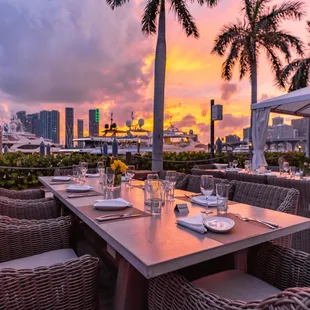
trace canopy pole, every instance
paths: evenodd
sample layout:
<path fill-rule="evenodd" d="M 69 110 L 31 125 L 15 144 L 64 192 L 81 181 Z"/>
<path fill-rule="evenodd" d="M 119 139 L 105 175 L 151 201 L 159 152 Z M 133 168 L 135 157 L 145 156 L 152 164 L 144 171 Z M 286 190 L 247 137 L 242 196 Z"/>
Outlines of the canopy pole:
<path fill-rule="evenodd" d="M 308 129 L 307 138 L 306 147 L 307 145 L 306 150 L 306 155 L 309 159 L 310 155 L 310 119 L 308 116 Z"/>

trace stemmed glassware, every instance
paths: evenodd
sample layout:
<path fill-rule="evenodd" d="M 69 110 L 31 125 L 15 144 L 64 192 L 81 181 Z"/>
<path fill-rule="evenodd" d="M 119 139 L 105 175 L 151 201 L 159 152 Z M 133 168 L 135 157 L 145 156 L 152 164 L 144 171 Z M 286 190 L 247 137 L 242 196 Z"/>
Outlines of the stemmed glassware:
<path fill-rule="evenodd" d="M 82 182 L 84 182 L 85 184 L 86 180 L 86 175 L 88 168 L 88 163 L 86 162 L 80 162 L 79 166 L 82 176 Z"/>
<path fill-rule="evenodd" d="M 126 180 L 128 180 L 128 184 L 130 187 L 130 182 L 133 177 L 134 177 L 135 173 L 135 166 L 133 165 L 128 165 L 127 168 L 125 175 L 126 176 Z"/>
<path fill-rule="evenodd" d="M 169 203 L 170 202 L 174 201 L 174 188 L 176 184 L 176 179 L 177 179 L 175 171 L 168 170 L 166 173 L 165 182 L 166 195 L 166 199 Z"/>
<path fill-rule="evenodd" d="M 284 162 L 283 164 L 283 168 L 286 173 L 288 174 L 289 169 L 290 167 L 288 162 Z"/>
<path fill-rule="evenodd" d="M 149 178 L 145 181 L 145 190 L 148 194 L 150 196 L 150 200 L 147 202 L 145 203 L 149 203 L 150 207 L 150 210 L 151 214 L 160 214 L 161 212 L 161 201 L 159 192 L 160 190 L 160 183 L 159 178 L 156 178 L 153 174 L 153 177 Z"/>
<path fill-rule="evenodd" d="M 251 170 L 251 160 L 245 160 L 244 165 L 246 172 L 248 172 L 248 174 Z"/>
<path fill-rule="evenodd" d="M 206 175 L 202 175 L 201 177 L 200 188 L 201 192 L 206 198 L 207 199 L 211 196 L 214 191 L 214 178 L 211 176 Z"/>
<path fill-rule="evenodd" d="M 234 169 L 236 169 L 238 165 L 238 160 L 233 160 L 232 164 Z"/>
<path fill-rule="evenodd" d="M 100 169 L 103 169 L 104 167 L 104 162 L 102 161 L 98 161 L 97 164 L 97 169 L 98 173 L 100 173 Z"/>

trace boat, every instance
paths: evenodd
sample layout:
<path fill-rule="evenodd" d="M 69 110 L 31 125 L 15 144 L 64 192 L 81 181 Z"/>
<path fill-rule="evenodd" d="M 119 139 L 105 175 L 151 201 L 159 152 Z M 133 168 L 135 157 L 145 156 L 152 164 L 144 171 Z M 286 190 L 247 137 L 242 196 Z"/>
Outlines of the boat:
<path fill-rule="evenodd" d="M 40 153 L 40 144 L 43 142 L 45 146 L 49 144 L 51 148 L 51 153 L 56 153 L 60 150 L 60 146 L 56 144 L 50 139 L 38 138 L 33 134 L 26 131 L 20 119 L 18 119 L 16 115 L 12 114 L 9 124 L 3 121 L 1 122 L 2 132 L 3 149 L 6 145 L 8 148 L 8 152 L 36 153 Z"/>
<path fill-rule="evenodd" d="M 108 152 L 111 153 L 114 139 L 117 141 L 119 154 L 125 154 L 126 152 L 130 152 L 134 153 L 139 152 L 143 153 L 152 151 L 153 133 L 143 128 L 144 124 L 144 120 L 140 118 L 136 124 L 132 113 L 131 120 L 127 120 L 126 123 L 127 130 L 122 130 L 118 129 L 117 125 L 113 120 L 113 113 L 111 113 L 110 124 L 106 124 L 101 136 L 90 136 L 72 139 L 78 145 L 82 144 L 82 148 L 61 149 L 60 152 L 70 153 L 71 152 L 76 152 L 96 154 L 103 154 L 103 144 L 108 143 Z M 171 123 L 169 127 L 163 132 L 163 141 L 164 143 L 163 148 L 164 152 L 202 151 L 206 150 L 207 146 L 198 141 L 198 137 L 191 129 L 188 134 L 180 130 L 174 125 Z"/>

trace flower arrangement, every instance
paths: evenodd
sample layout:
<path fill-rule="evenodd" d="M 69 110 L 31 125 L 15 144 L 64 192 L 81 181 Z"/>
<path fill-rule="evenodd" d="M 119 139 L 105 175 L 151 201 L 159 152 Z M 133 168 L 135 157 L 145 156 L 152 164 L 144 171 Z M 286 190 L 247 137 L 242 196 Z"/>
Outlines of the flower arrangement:
<path fill-rule="evenodd" d="M 128 167 L 127 166 L 127 165 L 120 160 L 116 160 L 116 159 L 111 163 L 111 167 L 112 169 L 115 173 L 116 174 L 120 174 L 125 173 Z"/>

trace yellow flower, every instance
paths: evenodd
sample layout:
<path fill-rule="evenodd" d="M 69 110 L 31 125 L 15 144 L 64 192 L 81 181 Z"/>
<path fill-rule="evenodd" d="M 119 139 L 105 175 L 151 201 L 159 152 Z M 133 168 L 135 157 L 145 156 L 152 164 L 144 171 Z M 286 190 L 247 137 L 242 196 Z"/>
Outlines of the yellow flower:
<path fill-rule="evenodd" d="M 112 162 L 111 167 L 114 172 L 116 169 L 116 167 L 114 163 L 113 164 Z"/>

